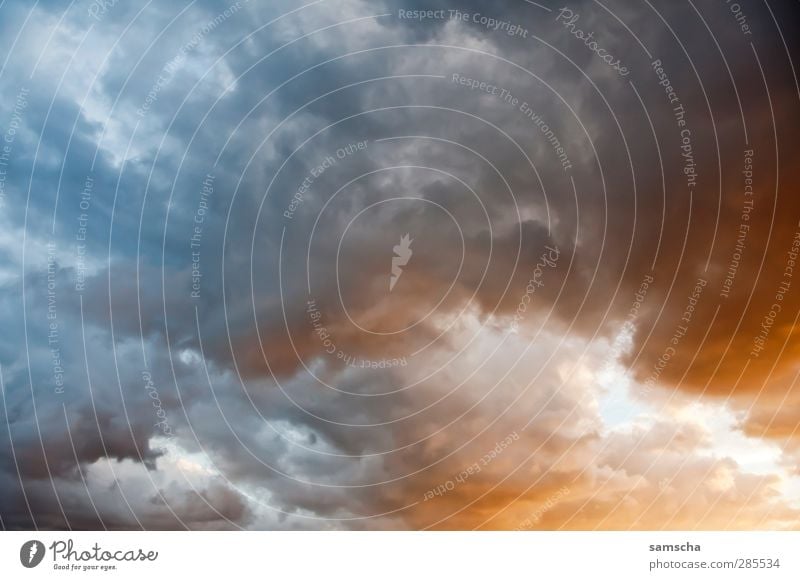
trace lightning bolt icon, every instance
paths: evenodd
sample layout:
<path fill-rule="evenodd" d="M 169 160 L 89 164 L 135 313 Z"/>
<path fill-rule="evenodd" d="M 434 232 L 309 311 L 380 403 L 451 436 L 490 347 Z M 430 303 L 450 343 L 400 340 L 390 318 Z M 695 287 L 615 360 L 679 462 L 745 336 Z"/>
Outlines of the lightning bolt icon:
<path fill-rule="evenodd" d="M 34 543 L 30 546 L 29 553 L 29 562 L 27 563 L 31 563 L 38 552 L 38 544 Z"/>
<path fill-rule="evenodd" d="M 410 237 L 408 233 L 401 237 L 399 244 L 393 247 L 394 255 L 392 258 L 392 265 L 389 286 L 390 293 L 399 279 L 403 272 L 402 267 L 407 265 L 413 253 L 410 246 L 413 241 Z"/>

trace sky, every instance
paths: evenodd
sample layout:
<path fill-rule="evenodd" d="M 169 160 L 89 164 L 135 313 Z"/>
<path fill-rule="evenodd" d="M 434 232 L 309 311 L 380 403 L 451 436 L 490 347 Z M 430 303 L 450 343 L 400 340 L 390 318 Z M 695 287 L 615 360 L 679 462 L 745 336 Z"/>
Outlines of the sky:
<path fill-rule="evenodd" d="M 800 310 L 799 7 L 795 1 L 702 2 L 406 0 L 31 2 L 0 3 L 0 523 L 3 529 L 80 530 L 657 530 L 800 529 Z"/>

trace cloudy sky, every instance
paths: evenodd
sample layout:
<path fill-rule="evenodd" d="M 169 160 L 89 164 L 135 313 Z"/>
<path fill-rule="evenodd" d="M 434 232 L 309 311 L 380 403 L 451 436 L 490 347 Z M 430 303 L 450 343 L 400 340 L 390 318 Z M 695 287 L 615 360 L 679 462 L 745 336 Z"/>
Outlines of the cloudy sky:
<path fill-rule="evenodd" d="M 800 271 L 800 86 L 800 6 L 794 1 L 701 2 L 472 0 L 144 1 L 11 2 L 0 2 L 0 519 L 3 529 L 798 529 L 800 520 Z"/>

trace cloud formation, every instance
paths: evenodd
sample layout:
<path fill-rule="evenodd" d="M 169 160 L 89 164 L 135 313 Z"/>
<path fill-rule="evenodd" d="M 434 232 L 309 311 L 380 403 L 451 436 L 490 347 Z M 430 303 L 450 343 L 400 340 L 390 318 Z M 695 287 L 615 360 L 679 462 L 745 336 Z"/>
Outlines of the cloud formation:
<path fill-rule="evenodd" d="M 748 5 L 744 21 L 727 6 L 632 6 L 628 3 L 445 2 L 330 0 L 303 5 L 238 1 L 153 6 L 145 3 L 4 4 L 0 38 L 8 58 L 0 70 L 0 169 L 0 372 L 4 429 L 0 429 L 0 516 L 5 529 L 796 529 L 800 495 L 796 327 L 800 305 L 795 277 L 800 243 L 798 152 L 797 14 L 791 6 Z M 396 253 L 407 235 L 414 253 Z"/>

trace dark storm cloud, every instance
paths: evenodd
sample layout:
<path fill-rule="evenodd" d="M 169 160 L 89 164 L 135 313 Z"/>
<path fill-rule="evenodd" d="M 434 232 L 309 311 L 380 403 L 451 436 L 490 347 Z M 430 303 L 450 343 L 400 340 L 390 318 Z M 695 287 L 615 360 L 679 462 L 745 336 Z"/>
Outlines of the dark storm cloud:
<path fill-rule="evenodd" d="M 609 468 L 611 495 L 595 499 L 599 515 L 578 515 L 571 527 L 623 521 L 614 509 L 628 484 L 623 456 L 639 435 L 599 442 L 599 417 L 577 392 L 557 390 L 561 371 L 534 355 L 528 363 L 548 370 L 517 408 L 546 410 L 525 432 L 526 413 L 491 425 L 518 392 L 491 393 L 494 415 L 482 416 L 473 406 L 516 360 L 489 356 L 475 347 L 457 359 L 461 372 L 430 372 L 465 345 L 440 331 L 468 306 L 482 323 L 503 325 L 511 319 L 546 245 L 559 247 L 560 255 L 525 324 L 534 330 L 545 316 L 578 339 L 613 335 L 655 259 L 656 282 L 642 311 L 629 361 L 643 382 L 675 332 L 698 276 L 709 280 L 678 355 L 659 376 L 658 385 L 742 395 L 761 389 L 759 380 L 736 382 L 740 367 L 716 364 L 733 336 L 735 358 L 749 349 L 785 264 L 782 251 L 797 227 L 798 203 L 783 192 L 772 215 L 775 184 L 796 184 L 796 87 L 768 11 L 749 6 L 755 47 L 769 83 L 768 96 L 752 51 L 725 6 L 700 8 L 722 48 L 727 67 L 702 24 L 686 6 L 659 7 L 683 48 L 650 8 L 608 5 L 641 38 L 652 59 L 598 3 L 573 4 L 583 30 L 594 30 L 608 51 L 622 56 L 632 73 L 622 79 L 554 21 L 557 14 L 522 2 L 460 2 L 456 8 L 527 27 L 528 38 L 513 37 L 470 20 L 415 23 L 397 18 L 398 10 L 454 8 L 443 2 L 331 2 L 299 11 L 257 30 L 296 5 L 247 3 L 211 29 L 173 71 L 144 115 L 136 114 L 172 59 L 229 5 L 212 2 L 186 5 L 151 7 L 122 35 L 138 8 L 119 3 L 102 16 L 76 58 L 89 62 L 56 92 L 56 77 L 67 63 L 53 48 L 42 61 L 14 154 L 14 173 L 3 217 L 20 240 L 36 139 L 42 133 L 28 212 L 25 272 L 19 254 L 8 259 L 26 279 L 25 326 L 19 280 L 0 287 L 3 339 L 0 344 L 11 433 L 0 432 L 3 449 L 13 448 L 39 526 L 113 527 L 320 526 L 324 517 L 335 527 L 471 527 L 521 498 L 534 509 L 570 480 L 572 494 L 547 517 L 569 518 Z M 745 112 L 751 148 L 756 149 L 758 194 L 744 259 L 729 298 L 717 299 L 739 229 L 743 137 L 737 95 Z M 141 372 L 151 373 L 180 448 L 208 456 L 210 477 L 188 486 L 183 467 L 156 467 L 170 456 L 152 438 L 162 435 Z M 58 323 L 67 384 L 64 395 L 54 394 L 45 289 L 43 244 L 53 237 L 59 248 Z M 679 129 L 649 61 L 661 58 L 686 112 L 699 178 L 691 197 L 686 187 Z M 83 329 L 74 284 L 75 236 L 87 174 L 94 178 L 87 244 L 92 262 L 83 296 Z M 518 427 L 521 438 L 495 463 L 434 505 L 423 501 L 426 492 L 453 477 Z M 572 160 L 567 174 L 545 133 L 515 105 L 451 82 L 454 73 L 505 88 L 543 118 Z M 13 457 L 3 457 L 3 520 L 8 527 L 29 526 Z M 392 246 L 407 232 L 414 232 L 416 253 L 396 295 L 385 294 Z M 659 444 L 647 441 L 634 467 L 646 483 L 637 501 L 650 502 L 674 457 L 656 474 L 646 472 Z M 38 58 L 38 44 L 11 60 L 1 91 L 7 103 Z M 791 421 L 770 422 L 778 396 L 752 411 L 749 429 L 792 438 Z M 149 491 L 120 502 L 134 485 L 84 477 L 78 469 L 106 469 L 104 456 Z M 401 358 L 432 342 L 408 367 L 363 371 L 348 366 L 337 353 L 372 361 Z M 69 31 L 53 42 L 73 52 L 92 20 L 81 5 L 67 16 Z M 199 249 L 202 274 L 199 298 L 191 298 L 194 230 L 201 201 L 206 201 Z M 445 295 L 436 315 L 404 335 L 369 336 L 351 326 L 348 315 L 375 331 L 400 329 L 434 308 Z M 798 305 L 796 293 L 787 298 L 771 341 L 782 341 Z M 720 471 L 745 481 L 727 462 L 697 458 L 685 472 Z M 337 347 L 330 354 L 308 311 L 312 299 Z M 778 355 L 777 346 L 749 364 L 760 379 Z M 39 34 L 49 33 L 60 13 L 38 8 Z M 769 481 L 747 481 L 764 505 L 774 500 Z M 683 452 L 701 450 L 707 442 L 689 427 Z M 309 175 L 313 181 L 290 219 L 284 213 Z M 389 197 L 426 199 L 423 208 L 402 202 L 365 209 Z M 786 38 L 792 41 L 790 13 L 775 9 Z M 366 140 L 368 147 L 338 159 L 337 149 Z M 21 24 L 27 11 L 14 4 L 6 22 Z M 416 42 L 467 47 L 382 48 Z M 343 20 L 386 13 L 392 15 L 336 27 Z M 56 190 L 60 198 L 56 233 L 50 232 Z M 401 510 L 416 501 L 423 507 L 371 519 L 353 519 Z M 583 423 L 579 431 L 562 430 L 565 416 Z M 487 527 L 519 525 L 507 513 Z M 202 199 L 202 182 L 213 174 L 213 194 Z M 758 501 L 742 521 L 758 525 Z M 667 426 L 654 430 L 651 439 L 671 440 Z M 771 110 L 775 112 L 779 159 L 775 159 Z M 27 328 L 31 359 L 19 351 Z M 580 355 L 577 346 L 557 360 L 563 363 Z M 473 509 L 447 517 L 485 493 Z M 726 502 L 707 517 L 722 522 Z M 309 232 L 323 207 L 325 213 L 309 243 Z M 318 176 L 313 175 L 331 155 L 337 160 Z M 753 275 L 770 249 L 757 286 Z M 414 74 L 443 78 L 373 78 Z M 721 310 L 706 335 L 717 302 Z M 86 359 L 94 391 L 87 390 Z"/>

